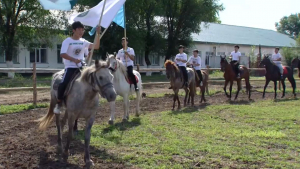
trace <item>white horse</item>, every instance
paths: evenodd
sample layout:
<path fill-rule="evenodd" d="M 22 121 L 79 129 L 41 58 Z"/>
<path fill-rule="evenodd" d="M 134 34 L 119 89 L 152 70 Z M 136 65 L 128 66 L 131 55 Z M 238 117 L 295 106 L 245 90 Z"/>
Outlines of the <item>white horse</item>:
<path fill-rule="evenodd" d="M 127 69 L 122 63 L 120 60 L 116 59 L 116 53 L 113 54 L 115 55 L 108 55 L 107 53 L 107 58 L 108 68 L 111 70 L 114 77 L 113 79 L 113 83 L 115 90 L 117 94 L 123 97 L 124 105 L 124 112 L 123 121 L 125 121 L 129 119 L 129 95 L 131 95 L 134 93 L 136 93 L 136 116 L 139 116 L 140 108 L 140 104 L 142 89 L 142 81 L 140 73 L 134 70 L 133 71 L 134 74 L 137 78 L 137 86 L 139 89 L 139 91 L 135 92 L 134 85 L 132 84 L 130 85 L 126 79 L 128 79 L 127 73 Z M 115 110 L 111 110 L 111 114 L 109 121 L 109 124 L 113 124 L 114 120 L 114 114 Z M 115 108 L 111 106 L 111 109 Z"/>

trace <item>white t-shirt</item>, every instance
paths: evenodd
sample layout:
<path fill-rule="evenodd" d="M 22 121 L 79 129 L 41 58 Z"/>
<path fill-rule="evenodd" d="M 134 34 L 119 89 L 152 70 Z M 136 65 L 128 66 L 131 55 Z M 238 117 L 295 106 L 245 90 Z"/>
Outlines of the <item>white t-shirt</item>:
<path fill-rule="evenodd" d="M 182 61 L 177 61 L 176 59 L 186 60 L 187 62 L 187 57 L 186 53 L 182 53 L 181 55 L 180 53 L 176 55 L 175 60 L 176 64 L 178 64 L 180 66 L 185 66 L 186 68 L 186 63 L 180 62 Z"/>
<path fill-rule="evenodd" d="M 134 66 L 134 64 L 133 60 L 131 60 L 128 56 L 127 59 L 125 59 L 125 54 L 123 49 L 120 49 L 118 52 L 117 57 L 116 55 L 117 59 L 121 59 L 121 60 L 124 66 L 125 65 L 126 67 L 126 62 L 127 60 L 127 67 L 130 66 Z M 135 53 L 133 48 L 128 47 L 127 50 L 128 54 L 131 55 L 135 56 Z"/>
<path fill-rule="evenodd" d="M 75 40 L 70 37 L 67 37 L 62 43 L 61 50 L 61 54 L 65 53 L 72 57 L 76 59 L 84 60 L 84 57 L 85 51 L 89 46 L 91 43 L 87 41 L 83 38 L 78 39 L 80 40 Z M 82 66 L 81 63 L 80 64 L 79 62 L 77 67 L 76 63 L 69 60 L 63 59 L 63 62 L 65 66 L 65 68 L 77 68 Z"/>
<path fill-rule="evenodd" d="M 276 60 L 282 57 L 281 56 L 281 55 L 278 51 L 277 55 L 275 52 L 272 56 L 272 59 L 274 63 L 277 64 L 281 64 L 281 61 L 274 61 L 275 60 Z"/>
<path fill-rule="evenodd" d="M 201 59 L 198 55 L 197 57 L 191 56 L 188 61 L 188 63 L 192 64 L 190 65 L 196 64 L 200 64 L 199 66 L 192 66 L 196 69 L 194 70 L 201 70 L 201 63 Z"/>
<path fill-rule="evenodd" d="M 232 60 L 233 61 L 239 61 L 239 56 L 240 58 L 241 54 L 242 53 L 233 51 L 231 52 Z"/>

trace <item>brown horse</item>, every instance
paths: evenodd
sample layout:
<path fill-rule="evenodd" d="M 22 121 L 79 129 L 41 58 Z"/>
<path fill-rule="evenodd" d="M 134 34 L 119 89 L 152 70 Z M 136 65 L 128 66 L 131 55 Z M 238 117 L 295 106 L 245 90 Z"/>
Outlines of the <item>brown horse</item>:
<path fill-rule="evenodd" d="M 250 84 L 249 79 L 250 81 L 250 76 L 249 71 L 245 66 L 241 65 L 240 66 L 239 68 L 240 72 L 240 78 L 237 78 L 232 66 L 226 59 L 226 54 L 224 57 L 220 56 L 221 58 L 220 64 L 221 66 L 221 71 L 225 72 L 224 73 L 225 84 L 224 87 L 224 91 L 227 97 L 231 99 L 232 87 L 234 81 L 238 81 L 237 82 L 238 89 L 236 94 L 235 99 L 236 100 L 240 90 L 241 90 L 241 80 L 244 79 L 245 79 L 246 86 L 246 90 L 248 95 L 249 100 L 251 96 Z M 226 92 L 226 88 L 229 82 L 230 82 L 230 86 L 229 91 L 230 89 L 230 95 Z"/>
<path fill-rule="evenodd" d="M 298 76 L 300 79 L 300 59 L 298 58 L 294 58 L 292 61 L 292 68 L 298 68 Z"/>
<path fill-rule="evenodd" d="M 166 68 L 166 74 L 168 79 L 170 80 L 172 88 L 175 94 L 173 98 L 173 109 L 174 111 L 176 99 L 178 103 L 178 109 L 180 109 L 181 108 L 179 99 L 178 95 L 179 89 L 184 89 L 185 91 L 184 107 L 185 105 L 186 107 L 187 97 L 189 94 L 191 97 L 191 101 L 192 107 L 194 104 L 195 88 L 195 73 L 192 68 L 187 68 L 188 74 L 188 87 L 186 87 L 184 86 L 184 82 L 183 75 L 179 68 L 177 67 L 175 63 L 169 60 L 167 60 L 164 65 Z"/>
<path fill-rule="evenodd" d="M 195 86 L 196 88 L 199 87 L 201 95 L 201 98 L 200 103 L 204 102 L 202 101 L 206 102 L 205 95 L 205 91 L 207 94 L 208 95 L 209 94 L 208 89 L 208 80 L 209 76 L 207 72 L 205 71 L 203 71 L 201 70 L 202 75 L 203 79 L 202 83 L 204 84 L 201 87 L 200 84 L 200 79 L 197 73 L 196 72 L 196 71 L 193 67 L 194 73 L 195 71 L 196 86 Z M 190 101 L 190 95 L 188 98 L 188 105 Z"/>

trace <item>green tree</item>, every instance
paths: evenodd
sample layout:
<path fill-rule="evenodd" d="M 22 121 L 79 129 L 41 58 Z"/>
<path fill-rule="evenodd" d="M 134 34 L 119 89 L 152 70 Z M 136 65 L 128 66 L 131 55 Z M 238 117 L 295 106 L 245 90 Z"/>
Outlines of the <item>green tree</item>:
<path fill-rule="evenodd" d="M 280 21 L 275 23 L 275 24 L 277 31 L 285 34 L 290 36 L 292 38 L 296 39 L 298 37 L 300 30 L 300 13 L 295 13 L 297 14 L 292 14 L 289 16 L 284 16 L 284 17 L 280 19 Z"/>
<path fill-rule="evenodd" d="M 218 16 L 217 18 L 218 13 L 224 9 L 222 4 L 218 4 L 218 0 L 161 0 L 162 4 L 162 11 L 164 11 L 160 14 L 164 19 L 164 24 L 166 28 L 167 32 L 167 44 L 168 44 L 166 52 L 166 60 L 173 56 L 178 52 L 176 47 L 180 44 L 187 46 L 192 42 L 191 36 L 190 38 L 191 33 L 197 33 L 201 31 L 201 27 L 200 26 L 201 22 L 218 22 Z"/>
<path fill-rule="evenodd" d="M 20 44 L 27 46 L 32 42 L 42 42 L 51 45 L 53 35 L 61 33 L 59 26 L 63 24 L 63 18 L 57 18 L 60 14 L 55 14 L 43 9 L 37 0 L 0 0 L 0 35 L 2 50 L 5 50 L 6 61 L 12 61 L 12 59 L 14 48 Z"/>

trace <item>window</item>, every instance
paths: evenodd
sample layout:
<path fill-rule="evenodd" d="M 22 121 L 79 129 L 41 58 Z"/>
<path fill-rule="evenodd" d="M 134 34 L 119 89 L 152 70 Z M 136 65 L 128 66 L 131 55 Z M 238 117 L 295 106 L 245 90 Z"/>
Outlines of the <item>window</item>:
<path fill-rule="evenodd" d="M 209 65 L 209 61 L 210 57 L 214 56 L 213 55 L 213 52 L 206 52 L 205 64 L 208 65 Z"/>
<path fill-rule="evenodd" d="M 40 63 L 47 63 L 47 46 L 45 44 L 41 45 L 33 44 L 31 45 L 30 56 L 30 62 L 33 63 L 33 62 Z"/>
<path fill-rule="evenodd" d="M 15 47 L 13 50 L 13 55 L 12 60 L 14 64 L 18 64 L 19 62 L 19 49 Z M 6 62 L 6 58 L 4 49 L 2 47 L 0 50 L 0 63 L 4 63 Z"/>
<path fill-rule="evenodd" d="M 61 56 L 60 57 L 61 45 L 57 45 L 57 63 L 63 63 L 62 60 L 63 60 Z"/>
<path fill-rule="evenodd" d="M 158 54 L 153 54 L 149 56 L 149 59 L 151 63 L 151 65 L 159 65 L 159 62 L 160 58 Z"/>

